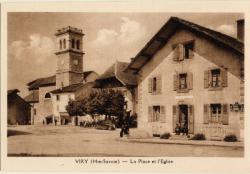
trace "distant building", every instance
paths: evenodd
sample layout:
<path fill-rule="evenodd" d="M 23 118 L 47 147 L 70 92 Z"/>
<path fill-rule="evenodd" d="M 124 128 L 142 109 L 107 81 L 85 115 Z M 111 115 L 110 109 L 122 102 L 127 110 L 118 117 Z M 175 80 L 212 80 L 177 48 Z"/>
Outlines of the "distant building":
<path fill-rule="evenodd" d="M 127 69 L 133 71 L 137 74 L 138 94 L 138 127 L 151 133 L 151 135 L 167 132 L 174 133 L 177 126 L 188 127 L 188 134 L 204 133 L 208 139 L 222 139 L 229 134 L 234 134 L 243 139 L 244 119 L 244 46 L 243 39 L 244 21 L 239 21 L 238 39 L 226 35 L 185 20 L 176 17 L 172 17 L 153 37 L 136 56 L 131 62 Z"/>
<path fill-rule="evenodd" d="M 30 108 L 31 106 L 21 97 L 16 93 L 21 92 L 17 89 L 12 89 L 14 90 L 8 90 L 8 100 L 7 98 L 8 104 L 8 125 L 25 125 L 30 124 Z"/>
<path fill-rule="evenodd" d="M 67 104 L 70 99 L 75 99 L 83 97 L 87 93 L 92 89 L 93 83 L 98 76 L 97 72 L 91 71 L 83 71 L 83 62 L 82 39 L 83 35 L 82 30 L 76 28 L 70 27 L 66 27 L 56 31 L 57 43 L 57 50 L 55 54 L 57 55 L 57 60 L 56 75 L 50 76 L 51 77 L 40 78 L 30 82 L 27 84 L 30 94 L 25 98 L 28 102 L 32 104 L 32 124 L 67 124 L 71 122 L 71 119 L 65 109 Z"/>
<path fill-rule="evenodd" d="M 130 72 L 126 72 L 126 74 L 124 71 L 127 67 L 129 63 L 116 61 L 113 65 L 108 68 L 102 75 L 96 79 L 95 86 L 97 88 L 101 88 L 106 89 L 108 88 L 121 91 L 124 95 L 125 99 L 125 101 L 127 104 L 127 111 L 131 111 L 131 115 L 137 114 L 136 113 L 136 107 L 137 103 L 136 99 L 137 93 L 136 95 L 137 89 L 136 75 Z"/>

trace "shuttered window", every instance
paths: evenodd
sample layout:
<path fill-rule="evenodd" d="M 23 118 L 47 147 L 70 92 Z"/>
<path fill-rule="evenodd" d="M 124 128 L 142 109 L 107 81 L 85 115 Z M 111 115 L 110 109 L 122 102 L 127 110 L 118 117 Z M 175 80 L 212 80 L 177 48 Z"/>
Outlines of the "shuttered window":
<path fill-rule="evenodd" d="M 218 69 L 211 69 L 204 71 L 204 88 L 207 88 L 212 90 L 215 89 L 221 89 L 223 87 L 227 87 L 228 85 L 228 79 L 227 72 L 226 70 L 217 68 Z"/>
<path fill-rule="evenodd" d="M 152 78 L 150 78 L 148 80 L 148 92 L 150 93 L 157 94 L 161 94 L 162 90 L 162 79 L 160 75 Z"/>
<path fill-rule="evenodd" d="M 179 123 L 178 110 L 178 106 L 177 105 L 173 105 L 172 109 L 173 119 L 172 124 L 173 132 L 175 132 L 176 124 Z"/>
<path fill-rule="evenodd" d="M 205 124 L 212 123 L 216 123 L 221 124 L 228 125 L 229 121 L 228 104 L 212 103 L 214 104 L 204 104 L 204 110 L 203 123 Z"/>
<path fill-rule="evenodd" d="M 222 122 L 224 125 L 228 125 L 229 123 L 229 115 L 228 111 L 229 107 L 228 109 L 228 104 L 223 104 L 222 107 L 222 113 L 223 111 L 222 116 Z"/>
<path fill-rule="evenodd" d="M 165 106 L 160 106 L 160 110 L 161 116 L 160 121 L 163 123 L 167 122 L 166 121 L 166 115 L 165 110 Z"/>
<path fill-rule="evenodd" d="M 173 90 L 179 92 L 188 92 L 188 91 L 193 89 L 193 75 L 190 71 L 189 73 L 184 73 L 174 74 L 173 79 Z"/>
<path fill-rule="evenodd" d="M 159 121 L 163 123 L 166 122 L 166 119 L 165 106 L 156 105 L 154 106 L 149 106 L 148 109 L 148 122 L 159 122 Z"/>
<path fill-rule="evenodd" d="M 204 104 L 203 112 L 204 110 L 203 118 L 203 122 L 204 124 L 208 124 L 209 122 L 209 105 L 208 104 Z"/>
<path fill-rule="evenodd" d="M 194 133 L 194 106 L 193 105 L 189 105 L 188 108 L 188 115 L 189 113 L 188 117 L 189 115 L 188 122 L 189 123 L 188 126 L 189 131 L 188 132 L 192 134 Z"/>
<path fill-rule="evenodd" d="M 153 89 L 152 90 L 153 86 L 152 81 L 153 83 L 152 78 L 149 78 L 148 81 L 148 92 L 151 93 L 152 93 Z"/>
<path fill-rule="evenodd" d="M 153 107 L 152 106 L 148 106 L 148 122 L 152 122 L 152 121 Z"/>
<path fill-rule="evenodd" d="M 178 44 L 173 46 L 174 50 L 173 59 L 175 61 L 181 61 L 185 59 L 189 59 L 193 58 L 194 54 L 194 41 L 188 41 L 190 42 L 186 42 Z"/>

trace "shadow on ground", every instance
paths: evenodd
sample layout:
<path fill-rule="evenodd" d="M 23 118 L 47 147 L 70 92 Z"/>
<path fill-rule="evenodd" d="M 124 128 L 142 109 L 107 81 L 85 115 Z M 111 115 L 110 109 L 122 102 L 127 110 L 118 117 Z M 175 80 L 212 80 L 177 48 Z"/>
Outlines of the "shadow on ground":
<path fill-rule="evenodd" d="M 21 135 L 28 135 L 33 133 L 31 133 L 22 131 L 14 130 L 8 130 L 7 135 L 7 137 Z"/>

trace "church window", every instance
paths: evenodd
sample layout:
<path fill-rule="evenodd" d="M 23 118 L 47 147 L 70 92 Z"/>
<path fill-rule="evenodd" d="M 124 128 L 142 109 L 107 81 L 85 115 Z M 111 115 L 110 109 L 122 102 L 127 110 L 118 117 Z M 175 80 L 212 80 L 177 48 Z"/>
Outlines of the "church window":
<path fill-rule="evenodd" d="M 60 100 L 60 96 L 58 95 L 56 95 L 56 100 L 59 101 Z"/>
<path fill-rule="evenodd" d="M 75 48 L 75 41 L 76 40 L 72 39 L 72 43 L 70 44 L 72 44 L 72 48 Z"/>
<path fill-rule="evenodd" d="M 63 40 L 63 46 L 65 50 L 66 48 L 66 39 Z"/>
<path fill-rule="evenodd" d="M 76 45 L 78 50 L 79 48 L 80 50 L 80 40 L 77 40 Z"/>
<path fill-rule="evenodd" d="M 62 40 L 60 40 L 60 49 L 62 49 Z"/>
<path fill-rule="evenodd" d="M 45 98 L 51 98 L 51 97 L 50 93 L 46 93 L 45 96 Z"/>

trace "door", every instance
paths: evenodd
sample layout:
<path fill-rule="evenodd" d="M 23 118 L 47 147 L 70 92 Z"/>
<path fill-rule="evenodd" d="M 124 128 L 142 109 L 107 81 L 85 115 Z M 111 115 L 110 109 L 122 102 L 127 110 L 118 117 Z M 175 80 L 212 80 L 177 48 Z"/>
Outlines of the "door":
<path fill-rule="evenodd" d="M 182 133 L 188 133 L 188 122 L 189 124 L 188 119 L 188 105 L 179 105 L 179 123 L 181 130 Z"/>

